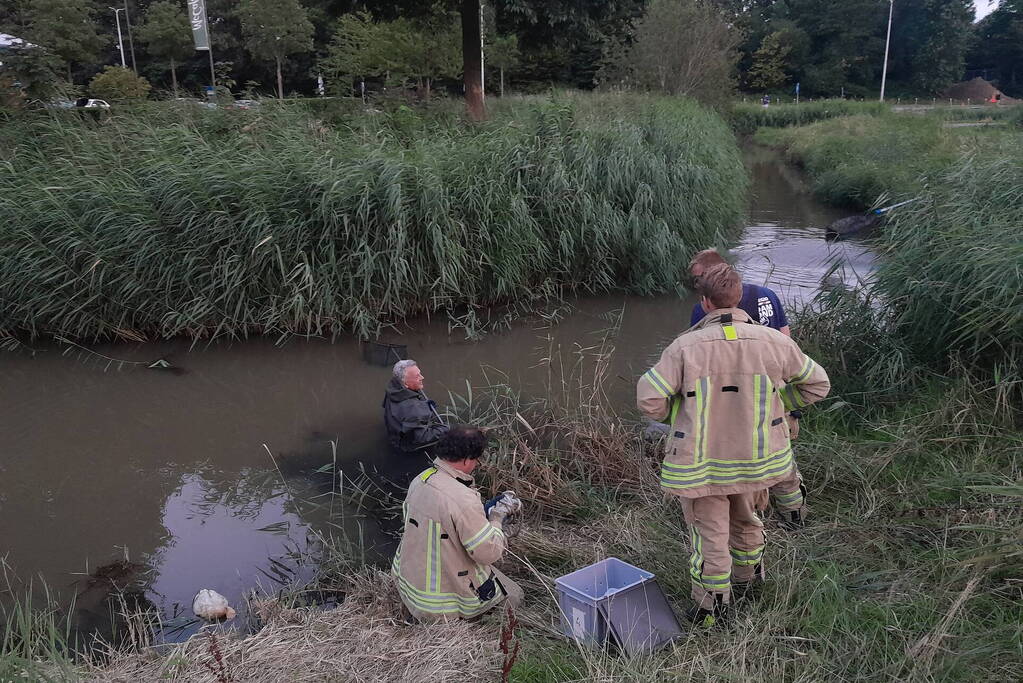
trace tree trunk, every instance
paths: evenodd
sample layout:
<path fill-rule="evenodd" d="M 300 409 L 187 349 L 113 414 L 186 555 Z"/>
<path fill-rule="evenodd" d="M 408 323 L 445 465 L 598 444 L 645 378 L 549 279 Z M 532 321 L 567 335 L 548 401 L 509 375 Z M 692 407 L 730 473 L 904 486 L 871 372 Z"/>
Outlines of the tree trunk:
<path fill-rule="evenodd" d="M 281 57 L 277 56 L 276 59 L 276 75 L 277 79 L 278 95 L 279 99 L 284 99 L 283 86 L 283 82 L 281 64 Z"/>
<path fill-rule="evenodd" d="M 484 119 L 486 114 L 484 104 L 482 84 L 482 62 L 480 8 L 480 0 L 462 0 L 461 7 L 462 40 L 463 56 L 463 78 L 467 108 L 470 118 L 475 121 L 480 121 Z"/>
<path fill-rule="evenodd" d="M 504 88 L 504 69 L 503 66 L 500 70 L 500 97 L 503 98 L 505 93 Z"/>
<path fill-rule="evenodd" d="M 67 79 L 69 84 L 73 86 L 72 67 L 70 61 L 67 64 Z"/>
<path fill-rule="evenodd" d="M 431 94 L 431 80 L 428 76 L 425 81 L 425 99 L 430 102 Z"/>
<path fill-rule="evenodd" d="M 176 66 L 175 62 L 172 57 L 170 60 L 170 67 L 172 75 L 172 86 L 175 98 L 179 97 L 178 96 L 178 86 L 176 76 Z"/>

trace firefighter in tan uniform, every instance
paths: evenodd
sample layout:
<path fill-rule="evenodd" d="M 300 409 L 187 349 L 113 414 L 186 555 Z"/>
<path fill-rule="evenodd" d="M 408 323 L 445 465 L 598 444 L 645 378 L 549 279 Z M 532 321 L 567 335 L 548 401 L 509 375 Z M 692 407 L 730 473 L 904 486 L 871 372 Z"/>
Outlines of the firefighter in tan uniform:
<path fill-rule="evenodd" d="M 741 591 L 763 579 L 764 530 L 753 501 L 769 487 L 790 477 L 794 467 L 785 402 L 802 408 L 825 397 L 831 387 L 824 369 L 802 353 L 797 344 L 779 331 L 753 323 L 749 315 L 737 307 L 742 293 L 741 279 L 727 263 L 708 267 L 699 283 L 706 317 L 665 349 L 658 363 L 637 382 L 637 405 L 644 414 L 656 420 L 671 420 L 660 480 L 664 489 L 681 497 L 685 519 L 690 528 L 692 551 L 690 566 L 694 606 L 686 616 L 698 623 L 709 626 L 731 601 L 732 585 Z"/>
<path fill-rule="evenodd" d="M 521 509 L 521 504 L 512 492 L 506 492 L 484 506 L 471 474 L 488 443 L 485 436 L 478 428 L 458 426 L 445 433 L 434 448 L 435 464 L 412 480 L 403 508 L 404 531 L 392 568 L 403 603 L 415 617 L 423 621 L 443 621 L 475 618 L 504 602 L 514 607 L 522 601 L 522 589 L 491 565 L 502 557 L 506 547 L 502 524 L 506 516 Z"/>

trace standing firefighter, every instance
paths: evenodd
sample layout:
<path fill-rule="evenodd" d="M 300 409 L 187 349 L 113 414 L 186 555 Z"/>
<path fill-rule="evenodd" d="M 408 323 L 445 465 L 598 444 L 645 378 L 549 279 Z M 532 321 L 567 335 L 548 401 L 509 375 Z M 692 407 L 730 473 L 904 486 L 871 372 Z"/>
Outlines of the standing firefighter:
<path fill-rule="evenodd" d="M 445 621 L 478 617 L 506 600 L 514 608 L 522 599 L 522 589 L 491 565 L 500 559 L 507 546 L 501 524 L 506 516 L 522 508 L 513 492 L 506 492 L 484 505 L 471 475 L 486 447 L 486 436 L 476 427 L 456 426 L 442 436 L 434 449 L 436 459 L 433 466 L 412 479 L 403 508 L 404 530 L 392 567 L 403 603 L 415 617 L 423 621 Z"/>
<path fill-rule="evenodd" d="M 761 325 L 778 330 L 787 336 L 791 336 L 790 327 L 783 307 L 777 294 L 767 287 L 744 283 L 742 287 L 742 296 L 737 307 L 746 312 L 753 320 Z M 805 520 L 805 489 L 797 465 L 789 476 L 770 487 L 770 494 L 776 513 L 784 527 L 791 529 L 802 528 Z M 690 262 L 690 274 L 694 283 L 698 283 L 705 270 L 711 266 L 727 263 L 717 250 L 708 249 L 697 253 Z M 798 435 L 801 413 L 799 406 L 787 403 L 787 395 L 783 393 L 781 397 L 787 409 L 785 419 L 790 431 L 790 440 L 795 441 Z M 692 310 L 690 325 L 695 327 L 707 314 L 701 303 L 697 303 Z"/>
<path fill-rule="evenodd" d="M 657 420 L 671 419 L 661 477 L 661 486 L 680 497 L 693 544 L 690 566 L 694 607 L 686 614 L 694 623 L 710 626 L 731 602 L 732 583 L 742 593 L 764 577 L 763 558 L 765 543 L 764 528 L 753 506 L 758 493 L 791 475 L 794 465 L 782 394 L 794 405 L 804 407 L 825 397 L 831 387 L 825 371 L 799 349 L 797 344 L 778 331 L 754 323 L 748 314 L 737 307 L 743 291 L 737 272 L 725 263 L 707 267 L 698 283 L 706 316 L 697 326 L 677 338 L 662 354 L 658 363 L 637 381 L 637 406 L 647 416 Z"/>

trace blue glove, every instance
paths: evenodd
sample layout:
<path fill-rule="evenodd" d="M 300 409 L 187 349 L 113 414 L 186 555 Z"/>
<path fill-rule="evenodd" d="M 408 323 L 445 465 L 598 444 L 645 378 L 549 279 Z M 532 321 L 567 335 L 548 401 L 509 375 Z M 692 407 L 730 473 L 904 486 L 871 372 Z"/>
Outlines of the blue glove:
<path fill-rule="evenodd" d="M 491 509 L 499 502 L 503 499 L 505 494 L 501 493 L 489 500 L 484 503 L 483 507 L 485 516 L 489 518 L 489 514 Z"/>
<path fill-rule="evenodd" d="M 436 410 L 437 405 L 435 401 L 433 400 L 427 400 L 427 404 L 432 410 Z"/>

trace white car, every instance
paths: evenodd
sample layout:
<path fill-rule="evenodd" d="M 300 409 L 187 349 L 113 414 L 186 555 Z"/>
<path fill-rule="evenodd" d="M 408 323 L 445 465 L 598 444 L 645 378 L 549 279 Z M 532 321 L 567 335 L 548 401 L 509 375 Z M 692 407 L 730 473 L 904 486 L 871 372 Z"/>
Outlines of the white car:
<path fill-rule="evenodd" d="M 80 108 L 96 108 L 109 109 L 110 105 L 105 101 L 100 99 L 80 98 L 75 102 L 75 107 Z"/>

